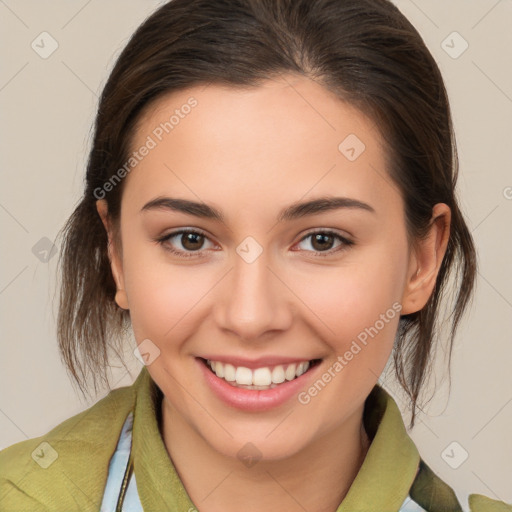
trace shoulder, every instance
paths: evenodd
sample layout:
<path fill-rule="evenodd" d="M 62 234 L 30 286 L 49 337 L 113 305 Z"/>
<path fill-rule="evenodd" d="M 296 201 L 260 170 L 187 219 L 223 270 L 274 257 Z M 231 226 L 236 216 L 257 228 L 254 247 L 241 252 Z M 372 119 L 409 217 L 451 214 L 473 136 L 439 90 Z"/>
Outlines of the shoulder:
<path fill-rule="evenodd" d="M 512 504 L 507 504 L 501 501 L 496 501 L 484 496 L 477 494 L 470 494 L 467 498 L 467 503 L 460 503 L 454 490 L 433 471 L 424 460 L 420 458 L 420 462 L 417 474 L 410 489 L 409 495 L 414 502 L 422 507 L 421 509 L 430 512 L 455 511 L 460 512 L 464 511 L 475 512 L 512 512 Z"/>
<path fill-rule="evenodd" d="M 477 494 L 471 494 L 468 499 L 471 512 L 512 512 L 512 504 L 506 504 L 505 502 L 493 500 L 487 497 Z"/>
<path fill-rule="evenodd" d="M 109 391 L 108 395 L 89 408 L 61 423 L 44 435 L 16 443 L 0 451 L 0 510 L 99 510 L 104 482 L 107 476 L 110 458 L 116 447 L 118 438 L 125 418 L 136 402 L 134 386 L 126 386 Z"/>

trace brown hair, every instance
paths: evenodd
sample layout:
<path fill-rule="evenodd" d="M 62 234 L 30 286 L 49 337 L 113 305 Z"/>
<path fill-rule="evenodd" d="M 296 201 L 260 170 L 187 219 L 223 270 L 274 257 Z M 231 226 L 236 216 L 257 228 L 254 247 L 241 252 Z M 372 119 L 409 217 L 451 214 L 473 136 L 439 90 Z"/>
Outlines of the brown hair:
<path fill-rule="evenodd" d="M 452 270 L 458 279 L 453 285 L 456 292 L 450 311 L 451 328 L 449 337 L 450 359 L 456 329 L 473 292 L 476 269 L 475 248 L 455 196 L 458 161 L 448 98 L 440 71 L 418 32 L 389 0 L 173 0 L 159 8 L 136 31 L 118 58 L 101 95 L 88 162 L 84 195 L 62 230 L 60 307 L 58 317 L 58 338 L 61 357 L 83 392 L 89 371 L 96 387 L 97 377 L 107 383 L 108 350 L 115 347 L 129 325 L 129 312 L 120 309 L 114 301 L 116 287 L 111 273 L 106 232 L 96 209 L 97 193 L 127 160 L 135 128 L 143 110 L 164 94 L 200 84 L 215 83 L 237 87 L 251 87 L 282 73 L 296 73 L 313 79 L 357 108 L 375 122 L 387 144 L 388 172 L 404 197 L 407 232 L 411 240 L 417 240 L 427 232 L 434 204 L 447 203 L 452 213 L 450 238 L 431 298 L 421 311 L 401 317 L 393 353 L 398 380 L 413 404 L 411 428 L 414 424 L 418 395 L 428 373 L 433 346 L 437 337 L 438 312 L 444 289 Z M 106 195 L 110 219 L 117 234 L 123 181 Z"/>

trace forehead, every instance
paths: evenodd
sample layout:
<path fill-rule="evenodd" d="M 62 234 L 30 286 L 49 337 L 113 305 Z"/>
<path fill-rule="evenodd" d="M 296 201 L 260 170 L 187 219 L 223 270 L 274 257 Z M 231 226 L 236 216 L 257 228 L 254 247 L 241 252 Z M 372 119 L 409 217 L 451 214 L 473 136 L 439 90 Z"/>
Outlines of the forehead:
<path fill-rule="evenodd" d="M 367 201 L 382 199 L 385 187 L 393 187 L 386 171 L 386 152 L 378 129 L 368 117 L 311 79 L 290 75 L 267 81 L 256 87 L 244 88 L 213 84 L 197 86 L 167 94 L 152 104 L 141 116 L 137 124 L 131 150 L 137 151 L 144 146 L 151 147 L 128 175 L 125 193 L 142 208 L 141 202 L 166 193 L 215 201 L 241 206 L 259 203 L 263 200 L 283 202 L 287 197 L 290 203 L 306 195 L 323 195 L 337 191 L 341 195 L 365 195 Z"/>
<path fill-rule="evenodd" d="M 310 151 L 318 139 L 324 139 L 326 143 L 336 142 L 349 132 L 364 138 L 380 139 L 380 134 L 374 122 L 353 106 L 342 100 L 317 82 L 305 77 L 293 75 L 282 75 L 278 78 L 268 79 L 257 86 L 245 87 L 211 83 L 168 93 L 151 103 L 140 116 L 135 131 L 135 146 L 143 142 L 144 137 L 152 133 L 157 139 L 170 133 L 158 134 L 161 124 L 169 123 L 174 140 L 181 142 L 180 137 L 189 125 L 195 129 L 201 128 L 197 135 L 202 137 L 203 147 L 207 148 L 208 140 L 213 146 L 220 142 L 227 143 L 244 139 L 246 151 L 257 148 L 262 139 L 269 144 L 276 143 L 281 151 L 286 150 L 287 142 L 292 142 L 300 136 L 313 142 L 304 148 Z"/>

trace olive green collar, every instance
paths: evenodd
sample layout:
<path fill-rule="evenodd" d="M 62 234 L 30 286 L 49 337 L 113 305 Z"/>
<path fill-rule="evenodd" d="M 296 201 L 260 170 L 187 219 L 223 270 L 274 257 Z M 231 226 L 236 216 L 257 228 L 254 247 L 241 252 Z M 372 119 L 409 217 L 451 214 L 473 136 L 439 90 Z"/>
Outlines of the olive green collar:
<path fill-rule="evenodd" d="M 109 469 L 109 461 L 116 448 L 121 429 L 128 413 L 134 410 L 133 443 L 134 468 L 140 500 L 145 510 L 194 510 L 193 505 L 181 482 L 164 445 L 158 426 L 162 394 L 144 366 L 133 385 L 115 389 L 93 406 L 62 422 L 45 435 L 19 442 L 0 451 L 0 501 L 3 510 L 66 510 L 95 511 L 99 510 Z M 397 512 L 408 495 L 425 510 L 432 512 L 463 512 L 454 491 L 437 476 L 419 456 L 417 449 L 407 433 L 399 410 L 392 397 L 377 384 L 366 399 L 363 419 L 366 430 L 372 442 L 364 461 L 344 500 L 335 512 L 365 512 L 377 510 L 384 512 Z M 512 512 L 512 505 L 472 493 L 467 497 L 471 512 Z"/>

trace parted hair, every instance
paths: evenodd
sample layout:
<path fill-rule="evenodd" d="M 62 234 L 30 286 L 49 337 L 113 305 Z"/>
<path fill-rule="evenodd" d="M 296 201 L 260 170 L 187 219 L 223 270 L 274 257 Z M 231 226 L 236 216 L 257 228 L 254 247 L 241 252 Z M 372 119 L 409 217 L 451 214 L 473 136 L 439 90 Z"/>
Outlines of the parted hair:
<path fill-rule="evenodd" d="M 434 289 L 426 305 L 416 313 L 401 316 L 393 348 L 393 360 L 396 377 L 412 403 L 411 428 L 414 422 L 419 394 L 432 368 L 432 351 L 440 340 L 440 309 L 447 314 L 450 362 L 456 329 L 472 297 L 476 271 L 476 255 L 473 241 L 456 198 L 458 159 L 448 96 L 440 70 L 417 30 L 389 0 L 173 0 L 160 7 L 140 25 L 118 57 L 100 96 L 86 171 L 83 196 L 59 233 L 62 238 L 59 268 L 61 278 L 57 324 L 59 350 L 66 367 L 83 393 L 91 377 L 95 390 L 99 380 L 108 384 L 109 350 L 118 350 L 130 325 L 129 311 L 121 309 L 115 302 L 116 287 L 110 265 L 107 234 L 96 208 L 97 192 L 127 162 L 140 114 L 164 94 L 202 84 L 220 84 L 235 87 L 256 87 L 264 81 L 289 72 L 311 78 L 359 110 L 376 124 L 386 144 L 387 173 L 403 197 L 408 240 L 421 240 L 428 230 L 434 204 L 442 202 L 451 208 L 450 236 Z M 120 210 L 124 181 L 105 194 L 109 217 L 118 239 Z M 453 293 L 448 298 L 448 285 Z"/>

